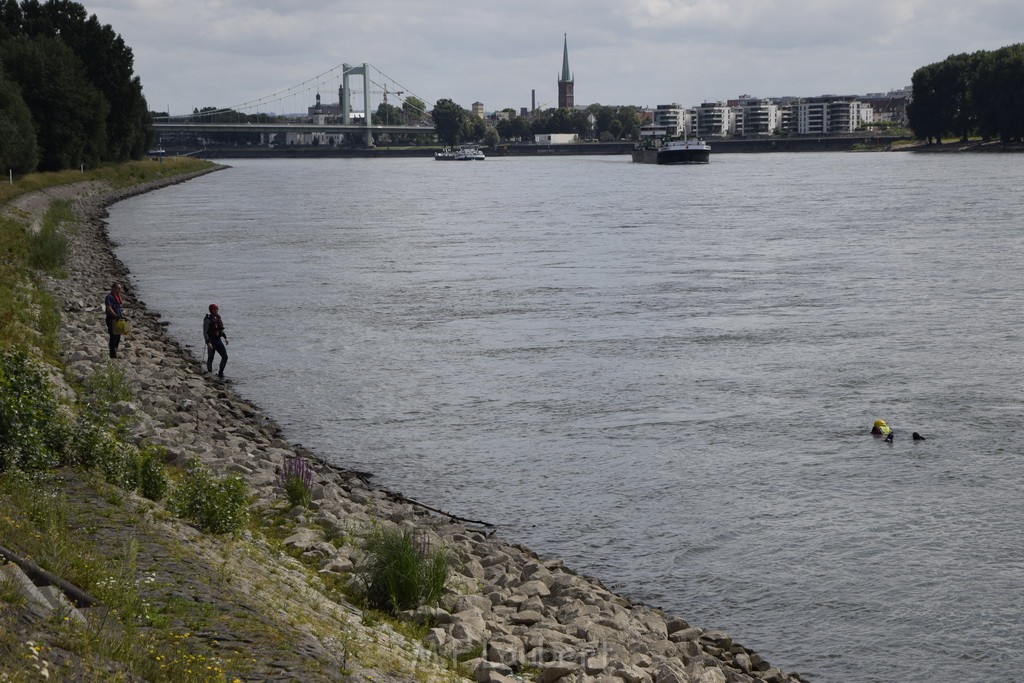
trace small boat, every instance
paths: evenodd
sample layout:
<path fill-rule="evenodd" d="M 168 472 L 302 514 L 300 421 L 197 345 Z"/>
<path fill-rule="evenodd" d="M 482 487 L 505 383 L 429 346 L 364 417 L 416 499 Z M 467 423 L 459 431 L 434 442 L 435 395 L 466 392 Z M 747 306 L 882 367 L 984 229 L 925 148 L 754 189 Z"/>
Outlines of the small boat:
<path fill-rule="evenodd" d="M 663 143 L 638 146 L 632 152 L 632 160 L 637 163 L 670 164 L 708 164 L 711 150 L 711 146 L 699 139 L 689 140 L 685 138 L 681 140 L 670 140 Z"/>
<path fill-rule="evenodd" d="M 455 160 L 460 161 L 485 160 L 485 154 L 475 145 L 462 145 L 456 153 L 455 151 Z"/>
<path fill-rule="evenodd" d="M 435 160 L 454 160 L 456 156 L 455 152 L 450 148 L 446 147 L 439 150 L 441 151 L 436 152 L 434 156 Z"/>

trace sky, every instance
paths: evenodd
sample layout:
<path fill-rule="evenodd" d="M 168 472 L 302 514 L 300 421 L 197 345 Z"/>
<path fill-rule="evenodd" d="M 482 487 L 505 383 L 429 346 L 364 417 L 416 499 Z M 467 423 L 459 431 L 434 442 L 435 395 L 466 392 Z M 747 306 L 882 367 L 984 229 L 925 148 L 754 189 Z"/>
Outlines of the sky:
<path fill-rule="evenodd" d="M 90 0 L 81 3 L 123 38 L 134 52 L 134 66 L 151 110 L 183 114 L 204 106 L 281 113 L 306 111 L 319 91 L 325 104 L 336 102 L 342 64 L 370 64 L 372 109 L 380 103 L 385 87 L 396 105 L 399 91 L 420 97 L 429 107 L 446 97 L 468 109 L 479 100 L 487 111 L 533 106 L 557 107 L 557 81 L 561 73 L 564 35 L 567 39 L 576 104 L 655 106 L 674 103 L 689 106 L 743 96 L 764 97 L 869 94 L 908 87 L 914 70 L 954 54 L 993 49 L 1024 41 L 1024 2 L 1017 0 L 518 0 L 511 1 L 415 0 Z M 362 110 L 362 95 L 355 95 L 352 109 Z M 353 77 L 350 88 L 362 91 L 361 79 Z"/>

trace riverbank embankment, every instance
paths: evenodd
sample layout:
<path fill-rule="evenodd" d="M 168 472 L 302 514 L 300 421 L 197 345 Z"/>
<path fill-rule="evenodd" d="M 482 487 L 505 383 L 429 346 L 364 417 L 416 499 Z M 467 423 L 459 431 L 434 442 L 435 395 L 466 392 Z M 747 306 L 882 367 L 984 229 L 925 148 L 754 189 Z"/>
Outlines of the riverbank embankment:
<path fill-rule="evenodd" d="M 556 559 L 541 558 L 527 549 L 500 538 L 500 529 L 463 522 L 373 486 L 364 474 L 330 467 L 301 446 L 290 443 L 272 419 L 226 384 L 205 373 L 203 365 L 165 331 L 157 311 L 149 311 L 134 291 L 128 266 L 120 262 L 105 230 L 106 206 L 168 183 L 161 183 L 80 197 L 73 206 L 81 222 L 73 238 L 68 277 L 47 282 L 62 308 L 60 339 L 65 366 L 76 381 L 83 382 L 108 363 L 101 300 L 112 279 L 124 281 L 133 327 L 132 337 L 123 342 L 117 363 L 136 397 L 122 408 L 133 417 L 133 437 L 165 447 L 170 463 L 181 465 L 196 457 L 216 472 L 242 476 L 254 496 L 252 513 L 268 517 L 281 504 L 280 475 L 286 459 L 300 456 L 309 460 L 314 471 L 312 505 L 288 511 L 291 534 L 282 543 L 324 582 L 349 582 L 361 559 L 361 539 L 377 528 L 394 527 L 412 532 L 423 545 L 447 548 L 457 560 L 449 593 L 437 608 L 422 608 L 404 617 L 427 625 L 418 647 L 444 661 L 462 660 L 477 681 L 503 683 L 518 680 L 629 683 L 780 683 L 801 680 L 799 676 L 782 672 L 723 632 L 689 625 L 686 620 L 610 592 L 598 580 L 579 575 Z M 330 652 L 330 638 L 310 634 L 317 644 L 310 652 Z M 354 611 L 352 605 L 324 602 L 324 610 Z M 195 302 L 200 312 L 206 302 Z"/>

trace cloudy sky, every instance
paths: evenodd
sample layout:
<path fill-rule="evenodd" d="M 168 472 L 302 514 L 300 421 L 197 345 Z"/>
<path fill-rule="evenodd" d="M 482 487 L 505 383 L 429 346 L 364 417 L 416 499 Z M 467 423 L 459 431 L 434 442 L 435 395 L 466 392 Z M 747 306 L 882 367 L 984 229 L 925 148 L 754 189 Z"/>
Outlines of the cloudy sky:
<path fill-rule="evenodd" d="M 557 79 L 561 71 L 563 34 L 568 34 L 570 68 L 575 78 L 575 104 L 691 105 L 747 94 L 760 97 L 879 93 L 908 86 L 914 69 L 957 53 L 989 49 L 1024 41 L 1024 1 L 1011 0 L 481 0 L 124 0 L 85 0 L 83 5 L 131 45 L 150 108 L 178 114 L 203 106 L 229 107 L 266 99 L 263 111 L 288 112 L 305 110 L 319 89 L 325 102 L 336 102 L 340 65 L 369 63 L 375 85 L 414 94 L 430 104 L 447 97 L 467 108 L 478 100 L 489 110 L 530 106 L 532 89 L 538 106 L 557 106 Z"/>

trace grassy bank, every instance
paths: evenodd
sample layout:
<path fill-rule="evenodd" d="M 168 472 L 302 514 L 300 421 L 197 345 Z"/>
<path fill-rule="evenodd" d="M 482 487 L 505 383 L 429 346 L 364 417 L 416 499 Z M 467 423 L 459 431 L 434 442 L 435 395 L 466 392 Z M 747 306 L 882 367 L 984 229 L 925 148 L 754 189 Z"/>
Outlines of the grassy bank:
<path fill-rule="evenodd" d="M 34 173 L 19 178 L 16 182 L 0 184 L 0 206 L 5 208 L 0 214 L 0 349 L 16 349 L 52 362 L 57 360 L 56 332 L 59 319 L 53 300 L 41 285 L 41 278 L 48 276 L 62 276 L 68 241 L 61 231 L 75 229 L 68 202 L 58 202 L 52 205 L 38 229 L 26 224 L 26 215 L 13 206 L 21 196 L 72 184 L 94 182 L 110 189 L 118 189 L 211 168 L 211 162 L 182 158 L 163 162 L 139 161 L 82 172 Z"/>
<path fill-rule="evenodd" d="M 423 633 L 408 632 L 369 606 L 356 584 L 326 581 L 284 539 L 298 529 L 295 511 L 311 503 L 303 469 L 295 468 L 296 481 L 284 482 L 280 497 L 252 512 L 252 496 L 239 476 L 216 476 L 196 461 L 175 468 L 161 448 L 132 438 L 134 397 L 119 366 L 103 361 L 89 377 L 76 379 L 61 365 L 61 306 L 46 286 L 68 276 L 68 253 L 80 225 L 70 199 L 48 199 L 39 215 L 32 215 L 23 199 L 70 184 L 92 194 L 154 182 L 212 168 L 213 164 L 189 159 L 139 162 L 87 172 L 27 176 L 0 191 L 0 436 L 0 546 L 71 583 L 96 600 L 83 621 L 64 608 L 41 614 L 7 574 L 0 571 L 0 681 L 85 680 L 220 681 L 275 678 L 306 680 L 447 681 L 459 677 L 415 644 Z M 327 538 L 331 544 L 361 543 L 361 539 L 343 535 Z"/>

